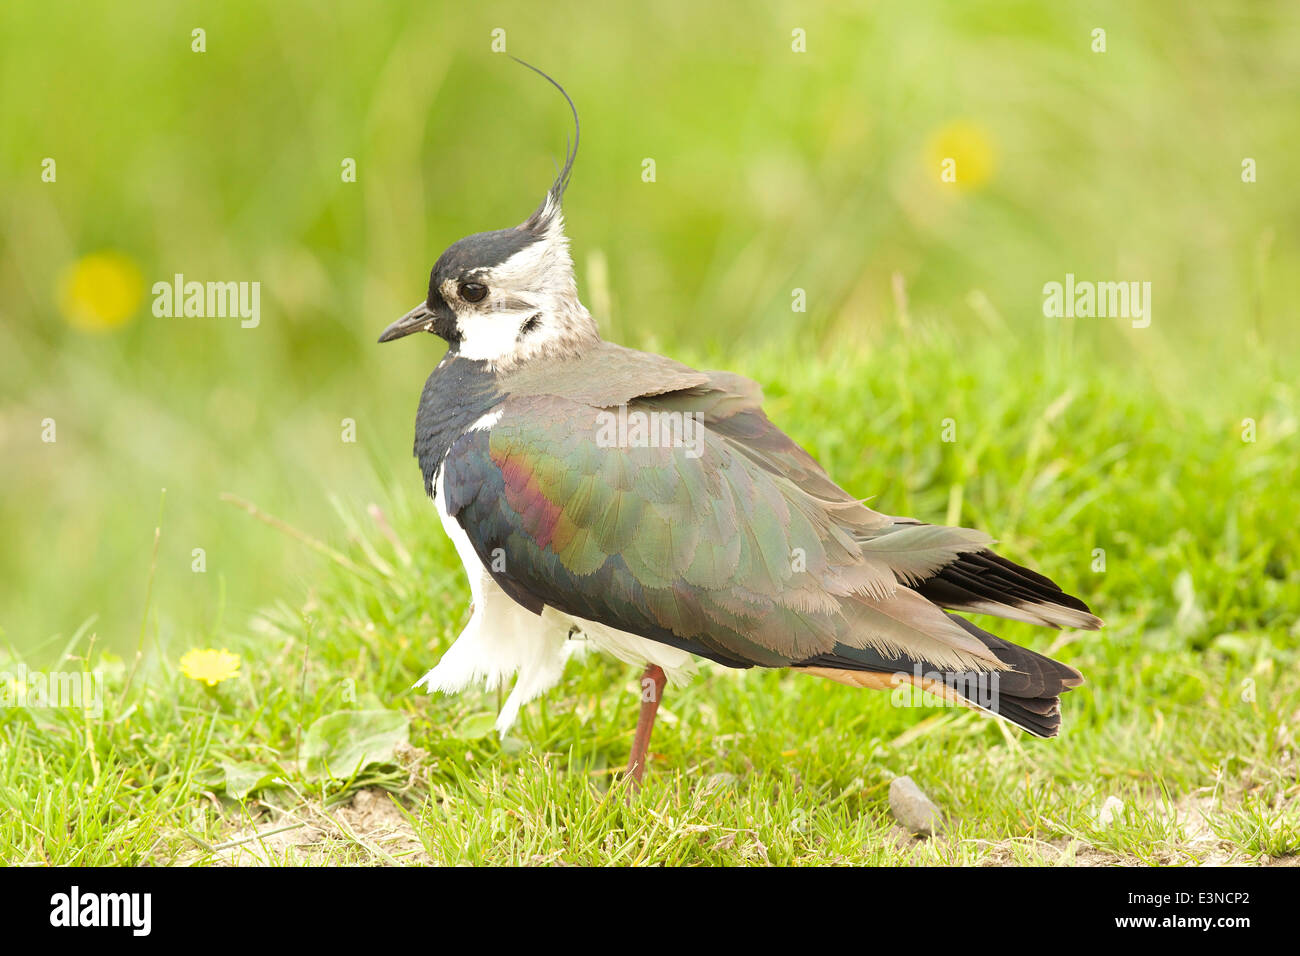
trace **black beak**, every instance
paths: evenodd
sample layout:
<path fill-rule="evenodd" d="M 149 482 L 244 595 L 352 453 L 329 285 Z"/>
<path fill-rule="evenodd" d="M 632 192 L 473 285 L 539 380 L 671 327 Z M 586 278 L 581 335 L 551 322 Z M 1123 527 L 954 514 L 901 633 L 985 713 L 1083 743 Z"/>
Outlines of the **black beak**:
<path fill-rule="evenodd" d="M 434 315 L 429 309 L 426 303 L 421 303 L 386 328 L 378 339 L 379 343 L 391 341 L 419 331 L 432 331 L 434 322 Z"/>

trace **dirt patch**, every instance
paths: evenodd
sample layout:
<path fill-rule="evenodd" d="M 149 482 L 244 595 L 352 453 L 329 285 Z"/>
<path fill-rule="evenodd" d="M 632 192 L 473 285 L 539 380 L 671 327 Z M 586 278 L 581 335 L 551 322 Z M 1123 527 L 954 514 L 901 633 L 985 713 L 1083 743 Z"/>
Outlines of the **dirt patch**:
<path fill-rule="evenodd" d="M 348 803 L 327 809 L 317 805 L 304 805 L 287 810 L 266 806 L 260 820 L 232 831 L 225 841 L 209 849 L 198 849 L 182 857 L 181 863 L 206 863 L 224 866 L 426 865 L 431 862 L 413 828 L 386 791 L 374 789 L 358 791 Z"/>
<path fill-rule="evenodd" d="M 1161 850 L 1156 853 L 1158 863 L 1176 865 L 1213 866 L 1300 866 L 1300 857 L 1291 856 L 1272 858 L 1249 854 L 1215 832 L 1210 820 L 1224 808 L 1211 794 L 1194 792 L 1182 798 L 1170 808 L 1161 807 L 1157 813 L 1172 820 L 1177 838 L 1162 842 Z M 1150 861 L 1105 850 L 1079 839 L 1057 838 L 1049 841 L 1012 840 L 986 843 L 990 853 L 979 864 L 986 866 L 1016 865 L 1021 861 L 1037 862 L 1048 865 L 1098 866 L 1148 866 Z M 1116 812 L 1123 812 L 1121 803 Z"/>

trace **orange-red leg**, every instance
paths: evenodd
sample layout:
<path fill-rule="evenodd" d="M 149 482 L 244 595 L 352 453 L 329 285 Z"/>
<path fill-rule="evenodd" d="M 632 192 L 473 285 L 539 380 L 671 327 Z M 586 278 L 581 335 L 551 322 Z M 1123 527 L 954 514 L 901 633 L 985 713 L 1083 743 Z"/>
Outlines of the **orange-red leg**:
<path fill-rule="evenodd" d="M 631 753 L 626 771 L 631 778 L 634 787 L 639 787 L 647 760 L 650 740 L 657 712 L 666 682 L 666 676 L 662 668 L 656 665 L 649 665 L 640 679 L 642 689 L 640 711 Z"/>

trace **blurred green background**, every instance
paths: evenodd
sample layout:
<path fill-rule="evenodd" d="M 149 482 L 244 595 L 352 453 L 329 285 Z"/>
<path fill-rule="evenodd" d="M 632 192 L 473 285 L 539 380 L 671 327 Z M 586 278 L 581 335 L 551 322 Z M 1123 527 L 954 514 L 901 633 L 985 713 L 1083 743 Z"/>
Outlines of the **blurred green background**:
<path fill-rule="evenodd" d="M 161 639 L 216 643 L 269 601 L 301 602 L 319 566 L 309 550 L 218 498 L 228 491 L 328 542 L 347 534 L 340 515 L 421 492 L 410 450 L 416 398 L 443 347 L 431 336 L 378 347 L 378 331 L 424 296 L 429 266 L 460 235 L 520 222 L 541 198 L 564 147 L 569 115 L 552 88 L 490 49 L 493 29 L 504 29 L 508 51 L 556 75 L 582 111 L 582 149 L 565 206 L 582 291 L 608 338 L 745 373 L 752 352 L 813 365 L 845 351 L 908 348 L 908 331 L 922 326 L 957 346 L 1004 342 L 1008 390 L 1041 363 L 1104 364 L 1159 408 L 1200 406 L 1231 430 L 1249 410 L 1216 404 L 1236 381 L 1295 383 L 1300 259 L 1300 9 L 1296 3 L 658 3 L 635 8 L 568 3 L 12 2 L 0 6 L 0 605 L 3 640 L 38 660 L 89 620 L 100 641 L 125 653 L 140 631 L 161 489 L 167 488 L 149 630 Z M 1081 279 L 1151 281 L 1154 322 L 1145 330 L 1111 319 L 1045 320 L 1041 287 L 1070 271 Z M 149 286 L 180 272 L 189 279 L 261 282 L 261 326 L 242 330 L 237 319 L 153 317 Z M 890 434 L 863 435 L 862 455 L 895 456 Z M 942 157 L 958 160 L 958 184 L 940 182 Z M 1258 182 L 1242 183 L 1243 158 L 1256 159 Z M 807 312 L 791 312 L 793 288 L 807 291 Z M 357 182 L 342 182 L 341 161 L 356 159 Z M 205 549 L 207 573 L 191 571 L 193 548 Z M 191 51 L 193 28 L 206 30 L 206 52 Z M 806 53 L 791 51 L 793 29 L 806 30 Z M 1094 28 L 1106 29 L 1106 53 L 1092 52 Z M 355 419 L 357 442 L 343 442 L 341 421 Z M 656 160 L 656 182 L 642 182 L 643 159 Z M 44 159 L 56 160 L 57 181 L 41 181 Z M 57 441 L 42 442 L 43 420 L 56 421 Z"/>

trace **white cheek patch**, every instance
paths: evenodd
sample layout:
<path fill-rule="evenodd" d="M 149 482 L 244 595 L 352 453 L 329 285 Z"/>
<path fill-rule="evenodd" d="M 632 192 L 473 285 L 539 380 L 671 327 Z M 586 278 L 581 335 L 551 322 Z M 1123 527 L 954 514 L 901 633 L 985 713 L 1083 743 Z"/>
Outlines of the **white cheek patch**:
<path fill-rule="evenodd" d="M 501 295 L 494 290 L 494 277 L 485 275 L 483 280 L 489 287 L 488 312 L 472 308 L 458 298 L 457 280 L 449 279 L 442 282 L 441 290 L 445 301 L 449 302 L 456 315 L 457 330 L 460 336 L 459 353 L 463 358 L 496 362 L 515 353 L 518 335 L 526 318 L 510 312 L 490 310 L 490 304 Z"/>
<path fill-rule="evenodd" d="M 498 312 L 484 314 L 458 315 L 458 325 L 461 338 L 458 350 L 461 356 L 468 359 L 495 362 L 515 355 L 519 350 L 519 332 L 528 318 L 527 314 Z"/>

